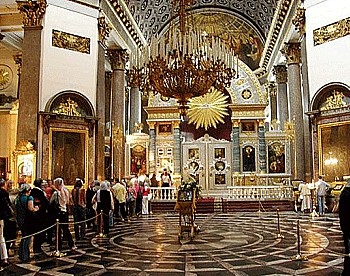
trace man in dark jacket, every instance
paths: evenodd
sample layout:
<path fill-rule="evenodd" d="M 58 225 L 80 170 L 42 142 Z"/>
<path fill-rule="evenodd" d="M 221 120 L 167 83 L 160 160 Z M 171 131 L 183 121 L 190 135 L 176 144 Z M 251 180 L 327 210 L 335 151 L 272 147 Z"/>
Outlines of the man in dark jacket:
<path fill-rule="evenodd" d="M 339 212 L 340 226 L 343 233 L 344 244 L 345 248 L 344 269 L 342 275 L 350 275 L 350 254 L 349 256 L 350 250 L 350 179 L 348 179 L 346 185 L 341 193 L 339 201 Z"/>
<path fill-rule="evenodd" d="M 43 179 L 39 178 L 34 181 L 34 187 L 31 191 L 30 196 L 32 196 L 34 200 L 34 206 L 39 206 L 39 211 L 32 214 L 33 218 L 32 233 L 36 233 L 39 232 L 47 227 L 48 223 L 47 211 L 49 203 L 45 193 L 42 189 Z M 34 253 L 42 253 L 41 245 L 45 242 L 46 238 L 46 231 L 41 233 L 34 236 L 33 245 L 33 249 Z"/>

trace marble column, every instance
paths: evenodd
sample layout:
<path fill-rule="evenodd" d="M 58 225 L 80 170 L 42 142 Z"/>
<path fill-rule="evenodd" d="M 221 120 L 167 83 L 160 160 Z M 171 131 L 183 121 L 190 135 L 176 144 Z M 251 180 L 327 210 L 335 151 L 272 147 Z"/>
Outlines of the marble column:
<path fill-rule="evenodd" d="M 174 123 L 173 121 L 174 137 L 174 170 L 173 174 L 181 174 L 181 138 L 180 123 L 179 121 L 175 121 Z"/>
<path fill-rule="evenodd" d="M 95 179 L 101 180 L 105 179 L 105 125 L 106 121 L 105 110 L 105 102 L 106 98 L 105 89 L 106 88 L 105 81 L 105 54 L 106 46 L 105 42 L 108 35 L 110 29 L 107 24 L 104 17 L 99 17 L 98 21 L 99 41 L 98 46 L 97 82 L 96 97 L 96 116 L 98 120 L 95 127 L 95 175 Z"/>
<path fill-rule="evenodd" d="M 305 14 L 305 8 L 299 6 L 296 11 L 295 16 L 292 21 L 299 35 L 299 39 L 301 46 L 301 58 L 302 66 L 301 64 L 302 84 L 303 106 L 305 112 L 310 111 L 310 92 L 309 88 L 307 59 L 306 38 L 305 25 L 306 21 Z M 311 183 L 313 176 L 313 164 L 312 155 L 313 151 L 312 146 L 313 146 L 312 137 L 311 132 L 312 134 L 311 123 L 309 118 L 304 112 L 304 123 L 305 161 L 305 180 Z"/>
<path fill-rule="evenodd" d="M 239 121 L 235 120 L 233 120 L 232 123 L 232 163 L 233 161 L 232 168 L 234 173 L 239 173 L 241 172 L 240 157 L 240 150 L 239 131 Z"/>
<path fill-rule="evenodd" d="M 303 104 L 301 86 L 301 73 L 300 66 L 301 60 L 300 43 L 286 43 L 285 51 L 284 52 L 287 59 L 287 63 L 288 67 L 287 71 L 288 75 L 288 86 L 289 94 L 290 112 L 289 116 L 294 123 L 295 135 L 294 139 L 294 143 L 292 143 L 292 155 L 295 154 L 292 158 L 292 174 L 294 179 L 304 180 L 305 176 L 305 160 L 304 137 L 304 119 Z"/>
<path fill-rule="evenodd" d="M 125 108 L 126 110 L 125 101 L 125 64 L 128 60 L 128 55 L 125 49 L 108 49 L 107 53 L 112 69 L 111 92 L 111 111 L 112 133 L 112 158 L 111 156 L 113 177 L 117 177 L 120 178 L 124 176 L 125 172 Z"/>
<path fill-rule="evenodd" d="M 150 173 L 156 173 L 156 135 L 155 126 L 155 122 L 148 122 L 149 130 L 150 145 L 149 154 L 149 159 L 150 165 L 149 163 Z"/>
<path fill-rule="evenodd" d="M 18 111 L 17 142 L 18 144 L 22 141 L 29 141 L 34 145 L 34 149 L 38 150 L 37 145 L 38 121 L 40 76 L 42 45 L 42 20 L 46 10 L 47 2 L 42 0 L 40 1 L 21 1 L 17 2 L 18 8 L 23 17 L 24 33 L 23 43 L 22 66 L 21 77 L 19 86 L 19 99 L 20 107 Z"/>
<path fill-rule="evenodd" d="M 138 69 L 134 68 L 134 69 L 128 71 L 127 75 L 128 85 L 130 87 L 129 106 L 130 113 L 129 116 L 129 134 L 131 134 L 135 132 L 135 126 L 140 123 L 141 123 L 141 93 L 139 87 L 140 89 L 141 83 L 141 71 Z"/>
<path fill-rule="evenodd" d="M 274 82 L 272 82 L 268 84 L 268 90 L 270 102 L 270 111 L 271 123 L 273 127 L 274 130 L 277 130 L 277 117 L 277 90 L 276 86 Z"/>
<path fill-rule="evenodd" d="M 278 119 L 280 123 L 280 129 L 284 131 L 284 123 L 289 120 L 288 98 L 287 95 L 287 67 L 284 65 L 275 65 L 274 68 L 273 73 L 275 74 L 277 86 L 277 107 Z"/>
<path fill-rule="evenodd" d="M 258 133 L 259 152 L 258 154 L 259 168 L 259 173 L 266 173 L 266 151 L 265 132 L 265 127 L 264 120 L 259 120 Z"/>

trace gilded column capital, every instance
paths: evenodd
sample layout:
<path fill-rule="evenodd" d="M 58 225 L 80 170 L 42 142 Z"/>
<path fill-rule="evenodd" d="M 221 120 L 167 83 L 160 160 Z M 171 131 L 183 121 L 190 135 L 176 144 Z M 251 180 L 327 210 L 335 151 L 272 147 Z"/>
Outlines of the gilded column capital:
<path fill-rule="evenodd" d="M 232 127 L 239 128 L 240 120 L 234 119 L 231 120 L 232 124 Z"/>
<path fill-rule="evenodd" d="M 294 18 L 292 21 L 293 24 L 300 35 L 301 36 L 303 36 L 305 33 L 305 9 L 300 7 L 298 7 L 296 11 L 296 13 Z"/>
<path fill-rule="evenodd" d="M 264 119 L 260 119 L 259 121 L 258 119 L 258 126 L 261 127 L 265 127 L 265 123 Z"/>
<path fill-rule="evenodd" d="M 180 128 L 180 121 L 173 121 L 172 124 L 174 128 Z"/>
<path fill-rule="evenodd" d="M 152 121 L 147 121 L 147 123 L 149 127 L 149 129 L 153 129 L 154 131 L 155 127 L 156 122 Z"/>
<path fill-rule="evenodd" d="M 126 49 L 108 49 L 107 52 L 107 56 L 111 64 L 112 69 L 113 71 L 118 70 L 124 70 L 126 62 L 129 60 L 129 56 Z"/>
<path fill-rule="evenodd" d="M 106 73 L 105 71 L 105 77 L 107 80 L 111 80 L 112 76 L 113 75 L 111 71 L 107 71 Z"/>
<path fill-rule="evenodd" d="M 283 48 L 281 52 L 284 54 L 287 60 L 287 64 L 289 65 L 294 64 L 300 64 L 301 62 L 301 52 L 300 43 L 298 42 L 291 42 L 289 43 L 285 43 L 285 47 Z"/>
<path fill-rule="evenodd" d="M 23 23 L 24 27 L 42 27 L 42 21 L 44 14 L 45 14 L 47 5 L 46 0 L 41 0 L 35 1 L 30 0 L 26 1 L 17 1 L 17 5 L 18 9 L 19 10 L 23 17 Z"/>
<path fill-rule="evenodd" d="M 20 73 L 22 66 L 22 54 L 20 53 L 21 54 L 17 54 L 13 56 L 13 58 L 15 62 L 15 64 L 18 66 L 17 70 L 17 74 L 21 74 Z"/>
<path fill-rule="evenodd" d="M 137 88 L 140 87 L 141 87 L 142 81 L 144 77 L 144 75 L 141 69 L 134 67 L 132 69 L 128 70 L 126 74 L 127 74 L 127 80 L 128 86 Z"/>
<path fill-rule="evenodd" d="M 110 25 L 106 22 L 105 17 L 99 17 L 98 20 L 98 26 L 99 38 L 99 42 L 103 45 L 101 46 L 107 47 L 106 42 L 107 39 L 110 33 L 111 29 Z"/>
<path fill-rule="evenodd" d="M 277 87 L 275 83 L 276 82 L 269 82 L 267 85 L 267 89 L 270 97 L 276 97 L 277 95 Z"/>
<path fill-rule="evenodd" d="M 284 65 L 276 65 L 275 67 L 274 65 L 273 74 L 274 74 L 276 78 L 276 82 L 279 84 L 283 83 L 287 83 L 287 67 Z"/>

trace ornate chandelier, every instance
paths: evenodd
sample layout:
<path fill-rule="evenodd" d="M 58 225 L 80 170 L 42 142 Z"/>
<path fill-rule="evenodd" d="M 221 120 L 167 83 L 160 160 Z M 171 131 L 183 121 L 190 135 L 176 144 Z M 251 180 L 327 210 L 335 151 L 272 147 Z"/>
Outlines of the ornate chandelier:
<path fill-rule="evenodd" d="M 165 97 L 176 99 L 179 105 L 179 110 L 181 115 L 186 115 L 188 108 L 188 103 L 191 98 L 201 96 L 207 93 L 211 87 L 221 90 L 229 86 L 235 73 L 233 69 L 234 65 L 234 54 L 233 50 L 227 49 L 218 37 L 210 37 L 207 33 L 196 30 L 189 24 L 191 19 L 189 9 L 193 4 L 193 0 L 172 0 L 172 8 L 177 16 L 173 16 L 171 23 L 166 35 L 152 39 L 150 47 L 145 53 L 148 58 L 148 62 L 146 67 L 144 67 L 145 73 L 141 90 L 151 90 Z M 178 24 L 174 21 L 178 16 Z"/>

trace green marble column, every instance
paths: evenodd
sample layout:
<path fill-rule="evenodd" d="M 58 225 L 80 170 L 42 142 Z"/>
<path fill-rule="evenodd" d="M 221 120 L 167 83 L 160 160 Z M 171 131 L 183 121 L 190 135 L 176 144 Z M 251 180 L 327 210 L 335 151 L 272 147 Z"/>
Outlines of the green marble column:
<path fill-rule="evenodd" d="M 239 127 L 238 122 L 233 122 L 232 127 L 232 158 L 233 162 L 232 167 L 234 173 L 239 173 L 241 172 L 240 157 L 240 150 L 239 131 Z"/>
<path fill-rule="evenodd" d="M 265 134 L 265 130 L 264 121 L 260 121 L 259 123 L 258 132 L 259 150 L 258 156 L 258 160 L 259 164 L 258 165 L 259 169 L 259 173 L 266 173 L 266 149 Z"/>

